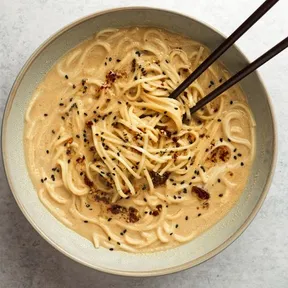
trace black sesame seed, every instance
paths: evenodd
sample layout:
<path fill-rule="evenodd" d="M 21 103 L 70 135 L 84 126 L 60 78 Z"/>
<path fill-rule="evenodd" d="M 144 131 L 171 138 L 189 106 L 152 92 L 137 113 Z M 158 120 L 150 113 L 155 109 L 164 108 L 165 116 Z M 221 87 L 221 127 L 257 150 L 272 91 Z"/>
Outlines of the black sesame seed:
<path fill-rule="evenodd" d="M 68 75 L 65 75 L 65 78 L 68 79 L 69 79 Z"/>

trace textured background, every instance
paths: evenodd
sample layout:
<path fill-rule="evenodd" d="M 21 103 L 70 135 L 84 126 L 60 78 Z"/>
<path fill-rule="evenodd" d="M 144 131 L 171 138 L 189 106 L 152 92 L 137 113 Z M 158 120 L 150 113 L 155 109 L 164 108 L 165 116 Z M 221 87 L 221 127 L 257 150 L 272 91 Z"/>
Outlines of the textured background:
<path fill-rule="evenodd" d="M 2 166 L 0 166 L 0 288 L 17 287 L 118 287 L 122 288 L 139 287 L 205 287 L 221 288 L 225 287 L 266 288 L 271 287 L 288 288 L 288 202 L 287 198 L 288 186 L 288 82 L 287 78 L 288 68 L 288 51 L 286 51 L 260 69 L 260 73 L 272 98 L 278 122 L 279 148 L 277 168 L 270 192 L 260 212 L 244 234 L 221 254 L 195 268 L 173 275 L 151 278 L 126 278 L 104 274 L 82 266 L 65 257 L 53 248 L 38 235 L 26 220 L 17 206 L 7 185 Z M 193 16 L 215 27 L 227 36 L 253 11 L 261 4 L 263 0 L 217 0 L 153 1 L 121 0 L 115 1 L 85 0 L 0 0 L 0 115 L 1 119 L 9 91 L 20 69 L 33 51 L 49 36 L 65 25 L 78 18 L 100 10 L 122 6 L 155 6 L 173 10 Z M 288 8 L 288 0 L 282 0 L 237 43 L 250 60 L 251 60 L 288 35 L 288 21 L 286 17 Z"/>

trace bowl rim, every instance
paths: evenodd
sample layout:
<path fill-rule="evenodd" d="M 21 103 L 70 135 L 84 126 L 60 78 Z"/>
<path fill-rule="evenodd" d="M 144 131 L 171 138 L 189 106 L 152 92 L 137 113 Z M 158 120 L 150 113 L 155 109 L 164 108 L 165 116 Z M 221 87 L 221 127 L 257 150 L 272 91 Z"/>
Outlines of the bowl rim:
<path fill-rule="evenodd" d="M 16 77 L 6 101 L 1 129 L 1 143 L 2 163 L 4 168 L 4 172 L 11 191 L 16 202 L 27 220 L 40 235 L 45 240 L 61 253 L 73 260 L 87 267 L 103 272 L 111 274 L 123 276 L 144 277 L 159 276 L 179 272 L 191 268 L 204 262 L 215 256 L 221 252 L 236 240 L 246 229 L 258 213 L 269 191 L 275 170 L 277 160 L 278 148 L 277 128 L 275 114 L 271 99 L 264 84 L 262 79 L 257 70 L 255 72 L 263 88 L 266 95 L 271 114 L 273 131 L 273 143 L 272 162 L 271 169 L 263 190 L 253 210 L 244 222 L 233 235 L 232 235 L 224 242 L 216 248 L 198 258 L 177 266 L 158 270 L 137 272 L 116 270 L 107 268 L 97 267 L 84 261 L 79 259 L 75 256 L 68 252 L 57 244 L 37 226 L 33 219 L 29 215 L 18 198 L 11 180 L 11 176 L 8 172 L 6 154 L 6 147 L 5 142 L 7 121 L 16 94 L 20 84 L 25 74 L 32 64 L 47 46 L 67 31 L 83 22 L 96 17 L 113 12 L 124 10 L 151 10 L 165 12 L 187 18 L 197 22 L 209 28 L 223 37 L 227 37 L 210 25 L 203 21 L 191 16 L 171 10 L 146 6 L 139 6 L 125 7 L 106 9 L 90 14 L 80 18 L 63 27 L 49 37 L 34 51 L 25 63 Z M 235 43 L 233 46 L 238 50 L 243 58 L 249 63 L 248 59 Z"/>

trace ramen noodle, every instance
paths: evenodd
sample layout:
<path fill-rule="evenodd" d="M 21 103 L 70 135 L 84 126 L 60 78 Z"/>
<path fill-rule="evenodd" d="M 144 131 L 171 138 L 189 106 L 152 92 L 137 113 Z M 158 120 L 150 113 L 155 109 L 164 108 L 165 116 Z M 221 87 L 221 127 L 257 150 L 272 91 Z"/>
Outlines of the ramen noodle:
<path fill-rule="evenodd" d="M 106 29 L 72 49 L 55 64 L 37 88 L 27 109 L 25 121 L 25 148 L 27 164 L 31 178 L 43 205 L 66 226 L 92 241 L 96 248 L 101 246 L 111 250 L 123 250 L 129 252 L 151 252 L 168 249 L 190 241 L 221 219 L 233 206 L 241 194 L 248 178 L 254 155 L 255 143 L 255 124 L 245 97 L 240 88 L 236 85 L 194 114 L 190 114 L 190 108 L 229 77 L 229 73 L 221 63 L 215 63 L 187 88 L 176 100 L 169 98 L 169 94 L 211 53 L 205 46 L 179 35 L 153 28 L 132 28 Z"/>

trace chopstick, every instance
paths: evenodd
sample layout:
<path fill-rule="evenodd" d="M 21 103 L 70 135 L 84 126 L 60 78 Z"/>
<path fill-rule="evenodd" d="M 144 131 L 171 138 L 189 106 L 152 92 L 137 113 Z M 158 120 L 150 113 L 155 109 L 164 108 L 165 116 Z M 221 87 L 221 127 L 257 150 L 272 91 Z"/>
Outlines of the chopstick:
<path fill-rule="evenodd" d="M 190 109 L 190 113 L 192 114 L 194 113 L 201 108 L 221 94 L 232 86 L 251 73 L 275 56 L 288 47 L 288 37 L 287 37 L 265 53 L 250 64 L 243 69 L 241 70 L 229 79 L 224 83 L 215 89 L 210 93 L 206 96 L 197 102 L 197 104 Z"/>
<path fill-rule="evenodd" d="M 208 58 L 203 62 L 183 81 L 169 96 L 169 98 L 173 98 L 175 99 L 194 81 L 214 62 L 230 47 L 250 28 L 271 8 L 280 0 L 266 0 L 259 8 L 240 25 L 222 44 L 212 52 Z"/>

